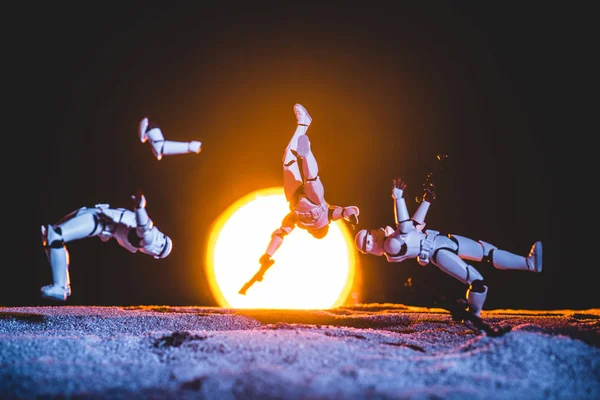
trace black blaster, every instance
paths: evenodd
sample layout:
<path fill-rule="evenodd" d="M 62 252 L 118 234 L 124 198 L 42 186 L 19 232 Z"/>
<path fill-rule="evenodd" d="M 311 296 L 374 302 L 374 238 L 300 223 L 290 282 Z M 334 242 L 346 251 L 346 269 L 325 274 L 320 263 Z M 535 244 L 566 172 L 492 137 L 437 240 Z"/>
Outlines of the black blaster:
<path fill-rule="evenodd" d="M 263 255 L 260 260 L 261 265 L 259 270 L 255 273 L 251 279 L 245 283 L 238 293 L 245 296 L 247 290 L 251 287 L 254 283 L 262 281 L 265 273 L 274 263 L 274 260 L 267 255 Z"/>

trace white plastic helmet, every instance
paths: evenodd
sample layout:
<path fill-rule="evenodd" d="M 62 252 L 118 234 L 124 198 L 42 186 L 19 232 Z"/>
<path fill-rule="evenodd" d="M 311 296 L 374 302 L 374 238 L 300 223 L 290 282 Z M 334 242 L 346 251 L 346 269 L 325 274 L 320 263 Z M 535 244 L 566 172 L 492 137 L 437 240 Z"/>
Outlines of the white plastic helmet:
<path fill-rule="evenodd" d="M 165 258 L 171 253 L 173 245 L 171 240 L 170 237 L 165 235 L 164 237 L 165 239 L 165 244 L 163 250 L 160 254 L 154 256 L 155 259 L 161 259 Z"/>
<path fill-rule="evenodd" d="M 355 245 L 358 250 L 363 254 L 367 254 L 366 248 L 367 238 L 369 231 L 365 229 L 361 229 L 355 236 Z"/>
<path fill-rule="evenodd" d="M 368 230 L 364 229 L 359 231 L 355 236 L 355 246 L 361 253 L 366 254 L 370 254 L 380 256 L 384 254 L 383 248 L 386 235 L 384 228 L 378 228 L 380 229 Z"/>

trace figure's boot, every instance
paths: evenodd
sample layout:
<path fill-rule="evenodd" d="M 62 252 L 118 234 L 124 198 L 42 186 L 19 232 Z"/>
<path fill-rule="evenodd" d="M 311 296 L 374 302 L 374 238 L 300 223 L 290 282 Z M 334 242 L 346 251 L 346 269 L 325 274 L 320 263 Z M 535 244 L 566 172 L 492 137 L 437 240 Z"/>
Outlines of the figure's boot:
<path fill-rule="evenodd" d="M 41 289 L 41 296 L 44 298 L 61 301 L 65 301 L 71 293 L 69 271 L 68 273 L 69 261 L 69 254 L 60 234 L 55 231 L 52 226 L 48 226 L 47 233 L 47 241 L 45 244 L 48 257 L 51 266 L 54 284 L 43 286 Z"/>
<path fill-rule="evenodd" d="M 307 127 L 311 125 L 312 119 L 308 112 L 307 111 L 303 106 L 299 104 L 295 104 L 294 106 L 294 110 L 297 120 L 298 125 L 306 126 Z"/>
<path fill-rule="evenodd" d="M 307 130 L 311 123 L 312 119 L 305 108 L 299 104 L 294 104 L 294 110 L 297 121 L 297 127 L 284 152 L 283 163 L 284 165 L 288 165 L 295 160 L 296 157 L 294 153 L 297 151 L 298 145 L 298 138 L 306 134 Z"/>
<path fill-rule="evenodd" d="M 491 252 L 490 257 L 492 263 L 495 268 L 506 270 L 518 270 L 529 271 L 538 273 L 542 271 L 542 243 L 539 241 L 533 244 L 527 257 L 519 256 L 504 250 L 496 249 Z"/>
<path fill-rule="evenodd" d="M 482 281 L 478 280 L 473 282 L 468 289 L 466 294 L 468 307 L 468 311 L 478 317 L 479 317 L 487 296 L 488 288 L 487 286 L 483 285 Z"/>

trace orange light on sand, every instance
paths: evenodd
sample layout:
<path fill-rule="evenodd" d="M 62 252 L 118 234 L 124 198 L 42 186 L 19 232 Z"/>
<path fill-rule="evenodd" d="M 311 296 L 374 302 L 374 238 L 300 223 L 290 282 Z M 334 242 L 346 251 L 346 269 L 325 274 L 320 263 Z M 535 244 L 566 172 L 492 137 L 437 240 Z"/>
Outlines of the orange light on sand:
<path fill-rule="evenodd" d="M 279 227 L 289 208 L 282 188 L 269 188 L 250 193 L 237 201 L 221 214 L 213 226 L 208 244 L 206 265 L 209 282 L 213 294 L 220 306 L 231 308 L 312 309 L 326 309 L 341 306 L 348 297 L 354 278 L 356 255 L 352 235 L 343 222 L 337 221 L 331 224 L 328 234 L 324 239 L 316 239 L 303 229 L 297 228 L 289 234 L 273 257 L 275 262 L 265 274 L 262 282 L 256 282 L 243 296 L 237 292 L 260 268 L 258 260 L 265 251 L 274 230 Z"/>

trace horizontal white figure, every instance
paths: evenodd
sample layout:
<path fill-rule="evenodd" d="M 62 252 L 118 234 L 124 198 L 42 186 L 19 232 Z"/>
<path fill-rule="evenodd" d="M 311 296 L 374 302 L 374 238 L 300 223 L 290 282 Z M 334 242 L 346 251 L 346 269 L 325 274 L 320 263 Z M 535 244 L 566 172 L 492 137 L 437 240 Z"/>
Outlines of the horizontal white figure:
<path fill-rule="evenodd" d="M 154 154 L 157 160 L 161 160 L 164 156 L 193 153 L 200 153 L 202 145 L 200 141 L 183 142 L 179 141 L 166 140 L 160 128 L 157 124 L 151 122 L 145 117 L 139 122 L 139 137 L 141 142 L 144 143 L 148 140 L 151 145 L 153 154 Z"/>
<path fill-rule="evenodd" d="M 480 240 L 476 241 L 466 237 L 452 234 L 442 236 L 438 231 L 430 230 L 422 231 L 425 226 L 425 218 L 431 203 L 435 198 L 435 193 L 426 193 L 412 219 L 409 215 L 403 193 L 407 183 L 398 178 L 393 180 L 392 196 L 394 203 L 396 230 L 389 226 L 373 230 L 360 230 L 355 237 L 355 244 L 360 253 L 386 257 L 389 262 L 401 262 L 408 259 L 416 259 L 419 264 L 424 266 L 430 262 L 449 275 L 468 285 L 466 296 L 468 311 L 479 317 L 489 289 L 483 282 L 483 277 L 478 270 L 463 260 L 480 262 L 485 261 L 490 262 L 495 268 L 503 270 L 519 270 L 540 273 L 542 269 L 542 243 L 538 241 L 534 243 L 527 258 L 502 250 L 491 244 Z"/>
<path fill-rule="evenodd" d="M 70 213 L 53 225 L 45 225 L 41 226 L 42 236 L 42 243 L 52 270 L 53 284 L 41 287 L 41 297 L 64 302 L 71 294 L 71 289 L 69 271 L 70 259 L 66 244 L 72 241 L 89 237 L 98 236 L 104 243 L 113 237 L 118 244 L 133 253 L 140 252 L 152 256 L 156 259 L 166 258 L 170 253 L 173 245 L 171 239 L 159 230 L 150 218 L 146 210 L 146 197 L 139 191 L 131 197 L 134 204 L 133 211 L 123 208 L 110 208 L 108 204 L 98 204 L 93 207 L 83 207 Z"/>
<path fill-rule="evenodd" d="M 309 139 L 306 133 L 312 119 L 306 109 L 300 104 L 294 104 L 294 110 L 297 121 L 297 127 L 283 154 L 283 176 L 284 192 L 289 205 L 290 212 L 285 216 L 280 227 L 273 232 L 265 253 L 261 257 L 259 262 L 262 267 L 260 272 L 239 291 L 242 295 L 257 280 L 262 280 L 262 274 L 273 262 L 272 257 L 282 244 L 285 237 L 297 227 L 307 230 L 316 239 L 322 239 L 327 235 L 331 221 L 343 220 L 353 225 L 358 223 L 359 208 L 355 206 L 343 206 L 329 205 L 324 196 L 324 187 L 318 174 L 318 165 L 311 148 Z"/>

